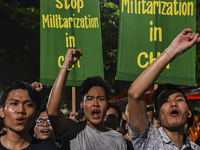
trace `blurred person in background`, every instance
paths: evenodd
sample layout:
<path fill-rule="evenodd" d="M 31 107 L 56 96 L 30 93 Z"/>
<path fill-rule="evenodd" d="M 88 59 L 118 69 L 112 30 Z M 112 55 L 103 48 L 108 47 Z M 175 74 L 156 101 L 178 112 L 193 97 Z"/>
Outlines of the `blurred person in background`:
<path fill-rule="evenodd" d="M 106 115 L 104 119 L 104 125 L 107 127 L 112 128 L 112 129 L 117 131 L 120 132 L 120 121 L 122 117 L 122 113 L 120 108 L 117 104 L 113 103 L 110 103 L 109 108 L 106 113 Z"/>

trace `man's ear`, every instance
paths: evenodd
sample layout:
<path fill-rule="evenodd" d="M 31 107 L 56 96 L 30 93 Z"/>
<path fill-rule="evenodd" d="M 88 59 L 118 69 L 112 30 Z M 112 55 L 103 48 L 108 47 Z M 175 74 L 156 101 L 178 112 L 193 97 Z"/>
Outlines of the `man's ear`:
<path fill-rule="evenodd" d="M 192 117 L 192 113 L 189 109 L 188 116 L 186 117 L 191 118 Z"/>
<path fill-rule="evenodd" d="M 83 101 L 81 99 L 79 106 L 80 104 L 80 109 L 83 109 Z"/>
<path fill-rule="evenodd" d="M 160 115 L 156 112 L 154 112 L 154 116 L 153 123 L 155 127 L 159 128 L 161 126 L 161 122 L 159 116 Z"/>
<path fill-rule="evenodd" d="M 6 117 L 4 115 L 4 110 L 2 106 L 0 106 L 0 117 L 2 118 Z"/>

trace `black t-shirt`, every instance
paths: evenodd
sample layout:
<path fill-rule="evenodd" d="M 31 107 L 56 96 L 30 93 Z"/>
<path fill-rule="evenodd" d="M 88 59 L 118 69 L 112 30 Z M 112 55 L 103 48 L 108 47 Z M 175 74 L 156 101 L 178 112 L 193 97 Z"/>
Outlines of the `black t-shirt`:
<path fill-rule="evenodd" d="M 47 141 L 43 140 L 45 141 L 35 141 L 31 142 L 29 146 L 24 149 L 21 150 L 57 150 L 56 146 L 51 143 L 52 142 Z M 0 150 L 10 150 L 6 148 L 1 144 L 1 143 L 0 141 Z"/>

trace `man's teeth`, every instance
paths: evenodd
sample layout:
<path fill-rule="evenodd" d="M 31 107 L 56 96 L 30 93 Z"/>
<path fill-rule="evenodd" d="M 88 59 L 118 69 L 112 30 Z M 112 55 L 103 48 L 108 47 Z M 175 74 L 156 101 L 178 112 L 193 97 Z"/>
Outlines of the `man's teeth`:
<path fill-rule="evenodd" d="M 40 132 L 44 133 L 48 133 L 50 131 L 48 130 L 43 130 Z"/>

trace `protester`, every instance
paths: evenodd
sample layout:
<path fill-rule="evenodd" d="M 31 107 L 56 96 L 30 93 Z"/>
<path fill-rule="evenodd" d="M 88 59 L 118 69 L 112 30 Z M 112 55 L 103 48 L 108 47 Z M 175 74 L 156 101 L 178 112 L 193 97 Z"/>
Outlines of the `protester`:
<path fill-rule="evenodd" d="M 112 128 L 112 129 L 117 131 L 120 132 L 120 121 L 122 117 L 122 113 L 120 107 L 114 103 L 110 103 L 110 105 L 108 106 L 110 106 L 106 113 L 106 115 L 104 119 L 104 125 L 107 127 Z"/>
<path fill-rule="evenodd" d="M 45 140 L 49 141 L 53 144 L 59 149 L 61 149 L 61 145 L 57 142 L 56 141 L 56 140 L 53 128 L 51 125 L 51 123 L 48 117 L 46 110 L 46 105 L 42 106 L 40 110 L 40 114 L 36 121 L 36 123 L 34 127 L 34 137 L 39 140 Z"/>
<path fill-rule="evenodd" d="M 70 71 L 73 64 L 77 62 L 81 58 L 82 54 L 81 50 L 69 49 L 66 54 L 66 57 L 51 91 L 47 107 L 48 109 L 48 114 L 54 129 L 55 133 L 63 138 L 67 149 L 76 150 L 89 150 L 102 149 L 117 150 L 115 149 L 122 150 L 126 150 L 126 143 L 122 135 L 115 131 L 104 126 L 103 119 L 109 107 L 108 98 L 109 94 L 109 90 L 106 85 L 104 80 L 102 78 L 98 77 L 87 78 L 82 84 L 80 88 L 80 94 L 82 98 L 84 105 L 83 107 L 85 116 L 86 116 L 86 121 L 80 122 L 76 122 L 70 119 L 65 117 L 65 116 L 60 110 L 60 106 L 62 102 L 62 95 L 63 89 L 65 85 L 67 77 Z"/>
<path fill-rule="evenodd" d="M 157 115 L 161 125 L 161 126 L 158 130 L 153 124 L 149 123 L 146 113 L 146 105 L 144 97 L 144 94 L 157 78 L 165 67 L 169 63 L 178 56 L 190 48 L 196 43 L 200 41 L 199 34 L 192 33 L 192 29 L 184 29 L 172 42 L 169 46 L 151 65 L 146 68 L 132 84 L 128 91 L 128 96 L 130 111 L 130 132 L 133 145 L 134 149 L 140 150 L 163 149 L 183 149 L 191 149 L 195 150 L 200 149 L 200 147 L 194 143 L 190 141 L 186 134 L 184 132 L 185 125 L 188 117 L 192 117 L 186 101 L 186 98 L 182 90 L 178 87 L 174 85 L 170 84 L 159 85 L 155 91 L 153 95 L 154 102 Z"/>
<path fill-rule="evenodd" d="M 44 140 L 48 140 L 52 142 L 53 144 L 55 141 L 54 136 L 54 132 L 52 127 L 51 124 L 51 123 L 46 112 L 46 108 L 44 105 L 41 109 L 40 115 L 39 116 L 36 121 L 36 123 L 34 129 L 34 135 L 36 138 L 37 139 Z"/>
<path fill-rule="evenodd" d="M 6 130 L 6 134 L 0 137 L 0 149 L 3 150 L 23 150 L 54 150 L 56 149 L 51 143 L 46 141 L 40 142 L 35 142 L 34 138 L 32 137 L 33 133 L 34 122 L 38 116 L 40 107 L 41 97 L 40 99 L 40 94 L 28 83 L 21 81 L 18 81 L 14 82 L 5 89 L 2 94 L 0 104 L 0 115 L 2 119 L 3 117 L 3 126 Z"/>
<path fill-rule="evenodd" d="M 134 150 L 131 140 L 130 133 L 128 128 L 129 118 L 129 113 L 130 109 L 129 111 L 128 101 L 125 101 L 123 105 L 124 112 L 122 114 L 123 119 L 126 120 L 127 130 L 127 132 L 124 136 L 125 139 L 127 144 L 127 149 L 130 150 Z"/>

